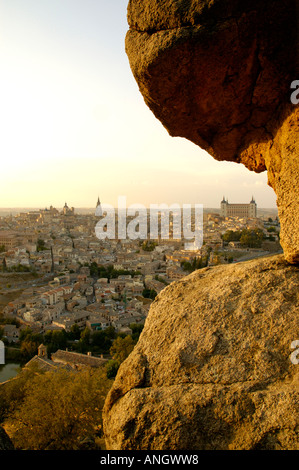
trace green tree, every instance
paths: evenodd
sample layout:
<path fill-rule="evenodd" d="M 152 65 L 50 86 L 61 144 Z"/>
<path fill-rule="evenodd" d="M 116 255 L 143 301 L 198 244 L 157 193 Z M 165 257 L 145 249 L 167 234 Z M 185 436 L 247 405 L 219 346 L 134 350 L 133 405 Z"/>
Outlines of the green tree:
<path fill-rule="evenodd" d="M 223 241 L 227 242 L 236 241 L 240 241 L 241 236 L 241 232 L 239 231 L 227 230 L 222 236 Z"/>
<path fill-rule="evenodd" d="M 111 340 L 116 338 L 117 336 L 115 328 L 112 326 L 110 326 L 105 329 L 105 334 L 107 337 L 107 338 L 111 339 Z"/>
<path fill-rule="evenodd" d="M 28 338 L 22 342 L 20 349 L 20 351 L 24 360 L 28 360 L 30 359 L 37 354 L 38 350 L 39 343 Z"/>
<path fill-rule="evenodd" d="M 143 251 L 145 251 L 149 252 L 154 251 L 155 247 L 157 246 L 157 242 L 152 241 L 148 240 L 147 240 L 143 242 L 141 246 Z"/>
<path fill-rule="evenodd" d="M 260 229 L 250 230 L 244 229 L 241 234 L 240 242 L 242 246 L 245 246 L 251 248 L 260 248 L 262 244 L 262 242 L 264 238 L 264 234 L 262 230 Z"/>
<path fill-rule="evenodd" d="M 43 240 L 39 238 L 37 241 L 37 252 L 43 251 L 47 249 L 46 245 L 45 244 L 44 240 Z"/>
<path fill-rule="evenodd" d="M 38 348 L 38 347 L 43 341 L 44 337 L 40 334 L 33 333 L 31 329 L 27 327 L 26 329 L 22 330 L 21 330 L 19 338 L 20 344 L 21 344 L 20 349 L 23 359 L 27 361 L 37 354 Z"/>
<path fill-rule="evenodd" d="M 25 328 L 20 331 L 19 340 L 21 342 L 27 338 L 27 337 L 32 335 L 33 334 L 32 330 L 28 327 Z"/>
<path fill-rule="evenodd" d="M 91 344 L 93 349 L 95 348 L 101 352 L 108 352 L 111 346 L 111 339 L 106 335 L 105 331 L 100 330 L 102 331 L 96 331 L 92 333 L 91 338 Z"/>
<path fill-rule="evenodd" d="M 106 365 L 106 374 L 108 379 L 112 379 L 112 378 L 116 377 L 117 373 L 118 370 L 120 365 L 119 362 L 113 359 L 110 359 Z"/>
<path fill-rule="evenodd" d="M 81 331 L 78 325 L 79 324 L 73 324 L 71 328 L 69 334 L 68 332 L 68 337 L 69 339 L 75 341 L 73 340 L 78 340 L 80 339 Z"/>
<path fill-rule="evenodd" d="M 59 330 L 55 331 L 49 331 L 45 333 L 43 342 L 47 345 L 47 351 L 49 355 L 55 352 L 59 349 L 65 349 L 67 345 L 67 335 L 65 331 L 66 330 Z"/>
<path fill-rule="evenodd" d="M 127 358 L 134 348 L 136 343 L 130 335 L 124 337 L 118 336 L 114 341 L 110 349 L 110 353 L 113 358 L 106 364 L 106 368 L 107 378 L 111 378 L 115 377 L 120 366 L 123 361 Z"/>
<path fill-rule="evenodd" d="M 93 276 L 97 276 L 98 274 L 98 266 L 96 262 L 92 262 L 89 266 L 90 271 L 90 275 Z"/>
<path fill-rule="evenodd" d="M 7 270 L 7 265 L 6 260 L 4 257 L 3 259 L 1 268 L 2 272 L 6 272 Z"/>
<path fill-rule="evenodd" d="M 6 420 L 5 425 L 7 431 L 13 442 L 16 449 L 29 450 L 77 450 L 82 448 L 82 441 L 88 437 L 94 440 L 99 433 L 102 423 L 102 410 L 105 398 L 112 382 L 107 379 L 105 368 L 98 369 L 85 369 L 81 371 L 72 372 L 61 369 L 36 375 L 31 380 L 26 382 L 24 389 L 24 397 L 21 403 Z"/>
<path fill-rule="evenodd" d="M 90 341 L 91 332 L 90 332 L 89 328 L 86 327 L 81 333 L 80 338 L 80 339 L 84 344 L 89 345 Z"/>
<path fill-rule="evenodd" d="M 139 324 L 133 323 L 135 324 L 130 324 L 130 327 L 132 331 L 132 338 L 136 344 L 142 331 L 144 327 L 144 324 Z"/>
<path fill-rule="evenodd" d="M 117 361 L 120 364 L 126 359 L 133 350 L 135 345 L 135 343 L 130 335 L 129 335 L 124 338 L 121 338 L 120 336 L 115 339 L 110 349 L 110 353 L 113 359 Z"/>
<path fill-rule="evenodd" d="M 6 383 L 5 387 L 0 387 L 0 423 L 2 423 L 19 407 L 21 403 L 24 398 L 25 394 L 24 390 L 27 382 L 31 381 L 38 372 L 37 368 L 34 366 L 32 366 L 22 370 L 22 372 L 17 376 L 17 380 L 12 380 Z"/>
<path fill-rule="evenodd" d="M 142 295 L 144 298 L 148 298 L 154 300 L 156 298 L 157 294 L 157 292 L 153 289 L 149 289 L 147 288 L 143 290 Z"/>
<path fill-rule="evenodd" d="M 16 325 L 18 327 L 20 327 L 21 324 L 19 320 L 18 319 L 11 316 L 7 316 L 3 317 L 0 316 L 0 324 L 5 325 L 3 324 Z"/>
<path fill-rule="evenodd" d="M 19 264 L 16 264 L 18 265 L 12 266 L 7 270 L 10 272 L 30 272 L 31 270 L 32 269 L 28 266 L 23 265 Z"/>
<path fill-rule="evenodd" d="M 183 270 L 191 273 L 192 272 L 196 270 L 201 269 L 207 266 L 208 262 L 208 257 L 198 257 L 200 258 L 195 258 L 191 261 L 193 262 L 186 261 L 182 261 L 181 264 L 181 266 Z"/>
<path fill-rule="evenodd" d="M 90 338 L 91 334 L 90 330 L 86 327 L 80 334 L 80 339 L 76 344 L 74 347 L 78 353 L 88 353 L 86 352 L 90 351 Z"/>

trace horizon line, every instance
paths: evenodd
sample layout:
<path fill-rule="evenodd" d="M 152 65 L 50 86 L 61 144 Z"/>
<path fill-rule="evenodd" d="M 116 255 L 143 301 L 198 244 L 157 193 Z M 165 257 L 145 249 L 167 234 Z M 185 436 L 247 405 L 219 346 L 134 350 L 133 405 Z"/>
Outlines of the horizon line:
<path fill-rule="evenodd" d="M 43 207 L 31 206 L 13 206 L 9 207 L 0 207 L 0 211 L 8 210 L 12 209 L 16 210 L 17 209 L 26 209 L 43 210 L 48 209 L 48 207 L 42 208 Z M 93 210 L 97 208 L 90 206 L 82 206 L 74 207 L 76 206 L 71 206 L 72 207 L 76 210 L 80 209 L 84 209 Z M 267 210 L 271 209 L 272 210 L 278 210 L 277 206 L 275 207 L 258 207 L 258 210 L 263 210 L 261 209 Z M 215 209 L 220 210 L 220 205 L 219 207 L 213 206 L 206 206 L 202 204 L 204 209 Z M 63 209 L 64 206 L 59 207 L 58 205 L 57 207 L 51 206 L 55 209 Z M 197 203 L 187 203 L 185 204 L 189 204 L 192 206 L 196 204 Z M 143 206 L 148 208 L 150 208 L 143 204 L 140 204 L 140 206 Z M 117 205 L 113 208 L 118 209 Z M 247 204 L 245 203 L 239 203 L 240 204 Z M 172 205 L 170 204 L 166 204 L 170 206 Z M 237 203 L 233 203 L 233 204 L 237 204 Z M 181 205 L 183 204 L 178 204 Z"/>

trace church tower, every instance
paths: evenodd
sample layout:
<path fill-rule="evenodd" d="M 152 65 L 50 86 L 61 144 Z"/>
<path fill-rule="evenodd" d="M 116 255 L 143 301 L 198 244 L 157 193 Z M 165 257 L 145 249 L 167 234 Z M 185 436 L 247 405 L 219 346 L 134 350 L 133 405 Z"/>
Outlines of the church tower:
<path fill-rule="evenodd" d="M 95 215 L 97 216 L 101 216 L 103 215 L 102 210 L 100 199 L 98 196 L 98 198 L 96 208 L 96 210 Z"/>
<path fill-rule="evenodd" d="M 252 196 L 252 199 L 249 205 L 249 217 L 254 218 L 258 217 L 257 216 L 257 206 L 256 202 L 254 198 L 254 196 Z"/>
<path fill-rule="evenodd" d="M 44 358 L 48 359 L 47 351 L 47 347 L 45 345 L 41 344 L 38 348 L 38 356 Z"/>
<path fill-rule="evenodd" d="M 228 201 L 224 199 L 226 198 L 223 196 L 223 200 L 221 202 L 221 214 L 220 212 L 221 217 L 226 217 L 227 215 L 227 213 Z"/>

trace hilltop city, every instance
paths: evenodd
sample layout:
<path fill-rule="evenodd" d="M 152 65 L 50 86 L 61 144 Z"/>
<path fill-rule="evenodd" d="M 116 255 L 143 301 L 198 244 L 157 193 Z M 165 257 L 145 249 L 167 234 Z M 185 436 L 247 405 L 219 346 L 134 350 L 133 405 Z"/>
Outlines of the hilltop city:
<path fill-rule="evenodd" d="M 184 240 L 169 239 L 145 240 L 99 240 L 94 231 L 99 217 L 94 213 L 82 214 L 66 203 L 61 211 L 53 207 L 0 217 L 0 314 L 2 309 L 2 317 L 17 318 L 18 325 L 6 323 L 3 327 L 5 337 L 8 343 L 17 343 L 22 328 L 31 328 L 34 332 L 63 331 L 69 332 L 75 324 L 82 330 L 87 328 L 92 332 L 113 327 L 118 333 L 131 334 L 130 324 L 144 325 L 149 309 L 157 294 L 173 281 L 179 280 L 194 270 L 216 265 L 233 263 L 281 251 L 279 240 L 280 225 L 278 217 L 260 213 L 253 197 L 249 204 L 230 204 L 224 196 L 218 210 L 204 211 L 203 222 L 203 244 L 201 249 L 189 251 L 185 249 Z M 17 272 L 23 274 L 16 282 L 14 276 Z M 94 209 L 101 205 L 99 197 Z"/>

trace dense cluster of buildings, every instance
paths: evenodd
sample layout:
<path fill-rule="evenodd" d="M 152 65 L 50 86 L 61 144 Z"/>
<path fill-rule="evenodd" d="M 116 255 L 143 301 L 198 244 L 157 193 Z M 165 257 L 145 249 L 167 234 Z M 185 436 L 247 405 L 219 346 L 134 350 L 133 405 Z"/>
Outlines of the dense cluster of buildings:
<path fill-rule="evenodd" d="M 185 251 L 184 240 L 160 240 L 149 250 L 144 248 L 141 240 L 99 240 L 95 234 L 95 228 L 98 218 L 95 214 L 80 214 L 66 204 L 61 211 L 54 208 L 26 212 L 0 218 L 0 268 L 5 272 L 15 266 L 22 266 L 35 273 L 39 278 L 47 276 L 43 285 L 34 285 L 34 282 L 22 292 L 21 296 L 4 307 L 4 314 L 14 315 L 25 325 L 43 332 L 56 329 L 69 331 L 75 323 L 81 328 L 102 329 L 112 326 L 118 331 L 130 331 L 129 324 L 145 322 L 152 299 L 143 296 L 145 290 L 159 293 L 167 284 L 180 279 L 189 273 L 183 270 L 183 262 L 192 263 L 195 259 L 204 258 L 208 266 L 235 261 L 245 256 L 255 256 L 256 252 L 276 251 L 278 246 L 279 220 L 270 221 L 257 218 L 257 207 L 253 198 L 249 205 L 230 204 L 223 199 L 220 210 L 204 213 L 204 244 L 198 251 Z M 269 225 L 274 226 L 271 235 L 271 243 L 259 250 L 245 250 L 236 243 L 224 245 L 222 235 L 229 230 L 255 229 L 259 228 L 268 234 Z M 117 275 L 112 277 L 96 275 L 91 270 L 92 265 L 107 268 L 112 266 Z M 18 338 L 15 328 L 7 329 L 6 336 L 14 341 Z"/>

